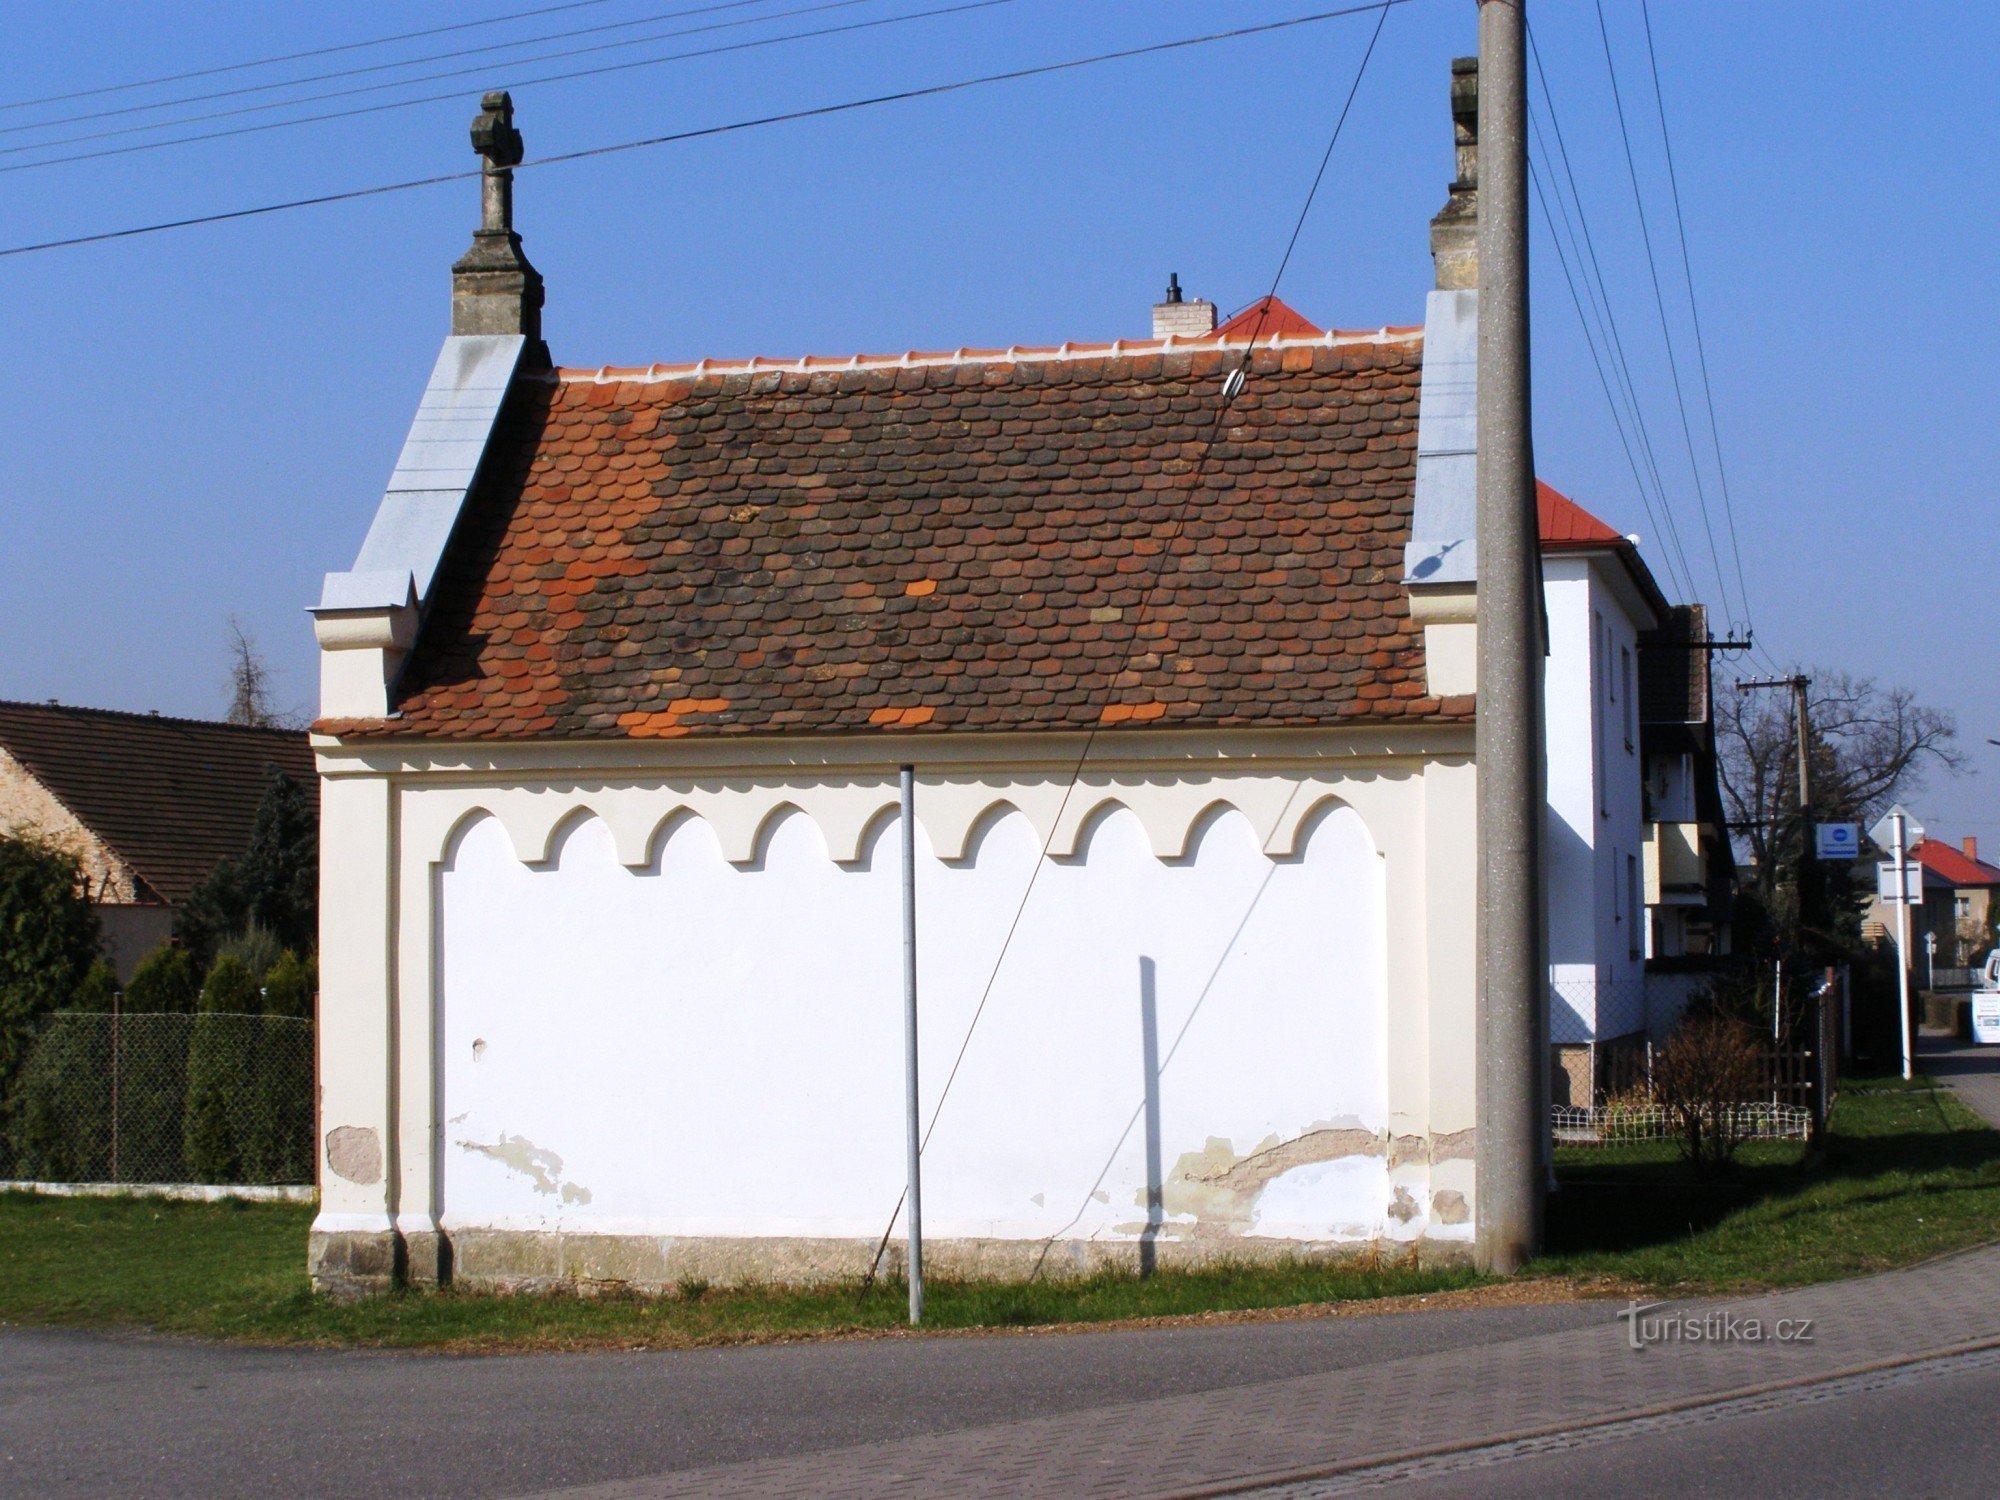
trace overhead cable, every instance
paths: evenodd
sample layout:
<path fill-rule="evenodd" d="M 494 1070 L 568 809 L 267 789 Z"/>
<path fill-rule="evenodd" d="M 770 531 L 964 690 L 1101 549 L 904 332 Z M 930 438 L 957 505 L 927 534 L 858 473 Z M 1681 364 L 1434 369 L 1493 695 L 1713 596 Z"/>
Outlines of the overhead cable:
<path fill-rule="evenodd" d="M 545 15 L 602 5 L 608 0 L 569 0 L 563 3 L 486 18 L 240 62 L 31 99 L 0 103 L 0 112 L 88 97 L 94 97 L 337 54 Z"/>
<path fill-rule="evenodd" d="M 583 78 L 872 29 L 962 12 L 1012 4 L 1017 0 L 962 0 L 955 4 L 890 16 L 553 74 L 496 81 L 495 86 L 516 89 Z M 149 151 L 414 107 L 461 98 L 461 88 L 442 92 L 271 121 L 87 151 L 0 166 L 0 174 Z M 550 58 L 619 49 L 655 41 L 851 7 L 875 0 L 819 0 L 789 11 L 677 29 L 642 38 L 549 54 Z M 422 82 L 490 73 L 491 69 L 485 65 L 334 92 L 319 97 L 330 98 L 392 90 Z M 218 112 L 204 119 L 289 108 L 297 101 L 280 101 Z M 148 124 L 102 132 L 75 140 L 141 133 L 156 128 Z M 52 142 L 0 148 L 0 156 L 34 152 Z"/>
<path fill-rule="evenodd" d="M 589 159 L 919 99 L 937 97 L 971 89 L 1291 29 L 1408 3 L 1412 0 L 1379 0 L 1287 19 L 902 90 L 546 156 L 523 162 L 516 171 Z M 365 199 L 477 178 L 482 172 L 476 168 L 182 218 L 0 248 L 0 259 Z"/>
<path fill-rule="evenodd" d="M 1641 9 L 1680 250 L 1689 301 L 1689 309 L 1718 480 L 1746 631 L 1754 635 L 1754 612 L 1751 608 L 1722 445 L 1692 269 L 1689 248 L 1651 23 L 1648 0 L 1641 0 Z"/>
<path fill-rule="evenodd" d="M 313 84 L 421 66 L 430 63 L 511 50 L 616 30 L 625 30 L 686 16 L 767 4 L 772 0 L 717 0 L 708 4 L 679 8 L 622 21 L 569 29 L 483 45 L 218 90 L 4 126 L 0 126 L 0 136 L 56 128 L 60 126 L 161 111 L 251 95 L 300 88 Z M 198 115 L 136 127 L 156 129 L 223 117 L 219 114 Z M 93 135 L 75 135 L 42 142 L 45 147 L 98 138 L 110 132 Z M 337 94 L 306 95 L 266 107 L 305 104 Z M 511 60 L 515 63 L 544 60 L 533 57 Z M 424 79 L 401 80 L 413 84 Z"/>

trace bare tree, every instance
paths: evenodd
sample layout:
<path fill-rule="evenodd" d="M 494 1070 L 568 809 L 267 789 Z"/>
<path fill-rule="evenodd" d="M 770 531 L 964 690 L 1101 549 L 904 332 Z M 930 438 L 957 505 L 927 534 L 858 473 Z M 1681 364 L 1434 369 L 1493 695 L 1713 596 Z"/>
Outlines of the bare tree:
<path fill-rule="evenodd" d="M 1912 794 L 1932 771 L 1956 774 L 1963 766 L 1952 715 L 1919 703 L 1910 690 L 1835 671 L 1793 668 L 1811 679 L 1807 732 L 1811 805 L 1817 821 L 1867 821 L 1892 803 Z M 1715 695 L 1715 717 L 1724 799 L 1740 845 L 1752 856 L 1754 882 L 1767 907 L 1772 907 L 1785 860 L 1798 851 L 1801 835 L 1791 695 L 1740 691 L 1724 682 Z"/>
<path fill-rule="evenodd" d="M 231 700 L 226 719 L 229 723 L 252 727 L 280 727 L 284 721 L 272 704 L 272 673 L 253 637 L 238 617 L 232 615 L 228 621 Z"/>

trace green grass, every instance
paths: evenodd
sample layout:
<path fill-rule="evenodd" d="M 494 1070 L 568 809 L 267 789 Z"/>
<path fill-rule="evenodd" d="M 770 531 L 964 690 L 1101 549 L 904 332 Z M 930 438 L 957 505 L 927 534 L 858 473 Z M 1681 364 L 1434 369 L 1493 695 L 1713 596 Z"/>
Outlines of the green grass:
<path fill-rule="evenodd" d="M 0 1192 L 0 1321 L 146 1329 L 259 1342 L 442 1348 L 457 1350 L 669 1346 L 886 1332 L 904 1327 L 904 1289 L 891 1281 L 860 1297 L 856 1286 L 711 1288 L 692 1298 L 501 1296 L 461 1292 L 399 1294 L 345 1307 L 311 1295 L 303 1271 L 310 1208 L 298 1205 L 198 1204 L 139 1199 L 61 1199 Z M 1894 1267 L 2000 1238 L 2000 1139 L 1952 1097 L 1921 1082 L 1865 1081 L 1843 1091 L 1825 1155 L 1813 1160 L 1799 1144 L 1751 1143 L 1729 1176 L 1708 1181 L 1691 1174 L 1669 1143 L 1560 1150 L 1557 1168 L 1564 1188 L 1549 1204 L 1548 1253 L 1529 1270 L 1550 1291 L 1716 1292 L 1791 1285 Z M 931 1329 L 1001 1328 L 1269 1309 L 1452 1291 L 1489 1285 L 1469 1271 L 1419 1268 L 1386 1258 L 1375 1262 L 1293 1261 L 1031 1283 L 931 1281 L 925 1321 Z"/>
<path fill-rule="evenodd" d="M 0 1192 L 0 1321 L 142 1328 L 250 1341 L 478 1349 L 669 1346 L 891 1331 L 906 1325 L 906 1291 L 899 1282 L 880 1283 L 863 1299 L 855 1286 L 714 1288 L 694 1298 L 406 1292 L 346 1307 L 311 1295 L 304 1277 L 304 1247 L 312 1209 L 296 1205 L 178 1203 L 137 1199 L 61 1199 Z M 1417 1268 L 1403 1262 L 1299 1260 L 1162 1271 L 1145 1279 L 1124 1272 L 1033 1284 L 931 1280 L 926 1287 L 926 1327 L 948 1329 L 1082 1323 L 1351 1301 L 1461 1289 L 1479 1281 L 1469 1270 Z"/>
<path fill-rule="evenodd" d="M 1799 1143 L 1751 1143 L 1742 1149 L 1734 1172 L 1706 1181 L 1689 1172 L 1670 1143 L 1560 1150 L 1556 1161 L 1562 1191 L 1550 1201 L 1546 1254 L 1533 1268 L 1542 1274 L 1627 1280 L 1661 1292 L 1724 1291 L 1787 1286 L 1887 1269 L 2000 1238 L 2000 1138 L 1952 1095 L 1928 1082 L 1868 1079 L 1848 1083 L 1838 1098 L 1824 1155 L 1815 1161 Z"/>

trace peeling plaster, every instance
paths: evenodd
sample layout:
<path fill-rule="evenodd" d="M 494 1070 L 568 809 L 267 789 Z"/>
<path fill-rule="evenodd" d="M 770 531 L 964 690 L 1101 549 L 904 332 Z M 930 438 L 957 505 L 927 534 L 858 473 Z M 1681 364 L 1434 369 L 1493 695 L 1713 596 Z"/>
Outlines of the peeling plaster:
<path fill-rule="evenodd" d="M 1431 1136 L 1430 1160 L 1434 1163 L 1455 1160 L 1472 1160 L 1474 1156 L 1476 1130 L 1467 1129 L 1461 1131 Z"/>
<path fill-rule="evenodd" d="M 553 1151 L 538 1147 L 524 1137 L 502 1134 L 498 1142 L 492 1145 L 466 1141 L 456 1143 L 465 1151 L 490 1157 L 510 1169 L 528 1177 L 539 1194 L 559 1195 L 564 1204 L 584 1205 L 592 1201 L 589 1190 L 573 1183 L 564 1182 L 561 1177 L 563 1159 Z"/>
<path fill-rule="evenodd" d="M 329 1131 L 325 1138 L 326 1159 L 329 1170 L 345 1180 L 361 1185 L 369 1185 L 381 1180 L 383 1165 L 380 1137 L 372 1127 L 340 1126 Z"/>
<path fill-rule="evenodd" d="M 1395 1189 L 1393 1199 L 1387 1210 L 1388 1215 L 1401 1223 L 1407 1224 L 1419 1215 L 1421 1210 L 1406 1186 L 1398 1185 Z"/>
<path fill-rule="evenodd" d="M 1271 1136 L 1246 1155 L 1237 1156 L 1230 1141 L 1212 1136 L 1201 1151 L 1183 1153 L 1163 1184 L 1163 1202 L 1167 1213 L 1192 1216 L 1200 1227 L 1240 1229 L 1252 1223 L 1257 1197 L 1278 1177 L 1297 1168 L 1359 1156 L 1382 1156 L 1387 1148 L 1384 1134 L 1359 1127 L 1319 1127 L 1286 1141 Z M 1140 1206 L 1146 1206 L 1144 1191 L 1140 1192 Z"/>
<path fill-rule="evenodd" d="M 1441 1190 L 1433 1193 L 1433 1212 L 1439 1223 L 1456 1225 L 1467 1222 L 1469 1218 L 1469 1208 L 1463 1193 L 1453 1190 Z"/>

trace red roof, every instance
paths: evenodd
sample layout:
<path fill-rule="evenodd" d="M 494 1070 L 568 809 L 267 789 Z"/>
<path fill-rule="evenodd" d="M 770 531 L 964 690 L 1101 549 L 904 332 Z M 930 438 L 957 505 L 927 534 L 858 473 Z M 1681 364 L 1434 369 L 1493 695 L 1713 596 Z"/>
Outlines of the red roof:
<path fill-rule="evenodd" d="M 1537 479 L 1538 520 L 1541 542 L 1545 548 L 1586 548 L 1618 545 L 1626 541 L 1622 535 L 1545 482 Z"/>
<path fill-rule="evenodd" d="M 2000 869 L 1965 854 L 1956 846 L 1933 839 L 1927 839 L 1911 848 L 1910 854 L 1930 872 L 1952 887 L 1971 887 L 2000 885 Z"/>
<path fill-rule="evenodd" d="M 1260 298 L 1219 326 L 1209 337 L 1217 340 L 1256 339 L 1259 343 L 1276 338 L 1315 338 L 1323 336 L 1325 332 L 1274 295 Z"/>
<path fill-rule="evenodd" d="M 1468 719 L 1470 698 L 1432 699 L 1400 576 L 1411 523 L 1421 339 L 1387 334 L 1260 346 L 1226 429 L 1211 448 L 1218 381 L 1240 356 L 1213 345 L 1106 356 L 1003 357 L 847 367 L 557 374 L 516 382 L 397 692 L 397 721 L 323 721 L 323 732 L 482 739 L 859 731 L 1348 724 Z"/>

